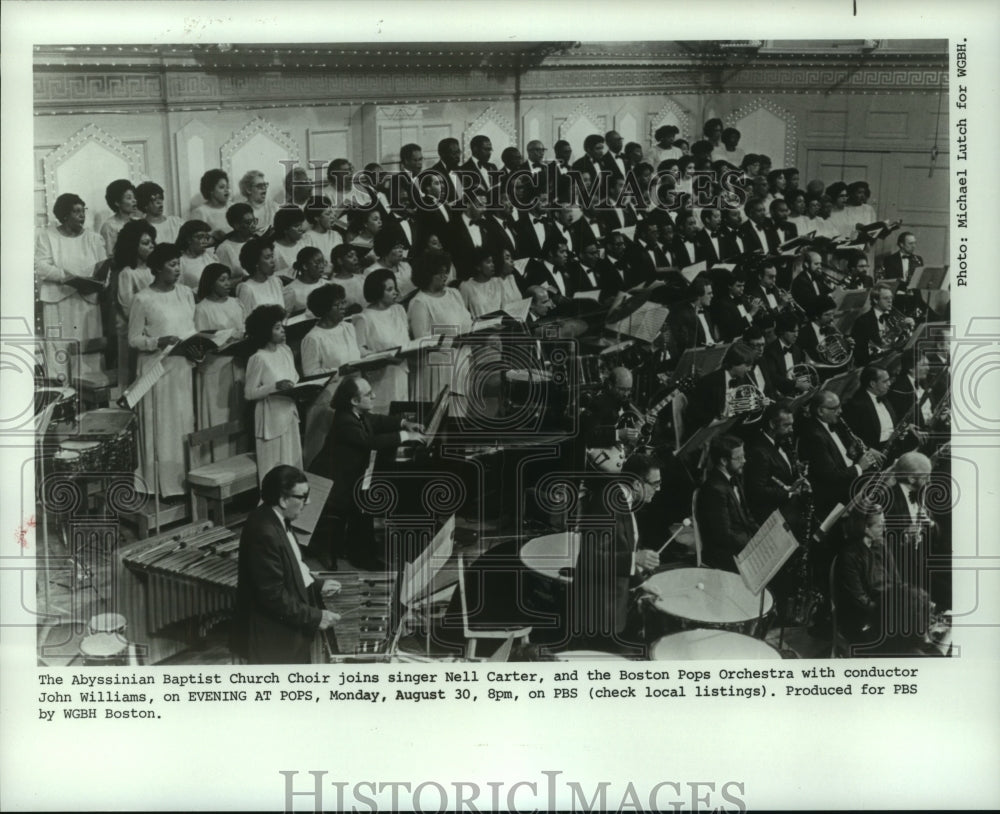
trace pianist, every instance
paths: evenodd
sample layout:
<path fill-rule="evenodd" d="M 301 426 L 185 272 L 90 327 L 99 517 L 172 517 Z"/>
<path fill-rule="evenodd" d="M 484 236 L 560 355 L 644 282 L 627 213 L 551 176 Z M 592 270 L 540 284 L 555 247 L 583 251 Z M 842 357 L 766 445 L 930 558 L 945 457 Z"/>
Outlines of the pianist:
<path fill-rule="evenodd" d="M 405 442 L 426 442 L 422 425 L 397 417 L 372 413 L 374 400 L 372 387 L 366 379 L 358 377 L 344 379 L 337 388 L 332 401 L 334 412 L 333 424 L 322 449 L 311 467 L 312 471 L 333 480 L 333 485 L 310 544 L 310 549 L 322 560 L 335 564 L 338 550 L 356 567 L 372 571 L 385 567 L 375 548 L 373 516 L 364 511 L 360 493 L 368 488 L 365 481 L 371 477 L 376 451 L 394 448 Z"/>
<path fill-rule="evenodd" d="M 292 466 L 278 465 L 264 475 L 261 488 L 262 505 L 249 516 L 240 536 L 237 594 L 231 644 L 233 652 L 251 664 L 285 664 L 310 663 L 314 636 L 319 631 L 327 631 L 340 616 L 323 608 L 322 595 L 325 591 L 303 563 L 297 540 L 291 525 L 309 499 L 309 485 L 304 472 Z M 331 581 L 331 587 L 336 590 L 337 584 Z"/>

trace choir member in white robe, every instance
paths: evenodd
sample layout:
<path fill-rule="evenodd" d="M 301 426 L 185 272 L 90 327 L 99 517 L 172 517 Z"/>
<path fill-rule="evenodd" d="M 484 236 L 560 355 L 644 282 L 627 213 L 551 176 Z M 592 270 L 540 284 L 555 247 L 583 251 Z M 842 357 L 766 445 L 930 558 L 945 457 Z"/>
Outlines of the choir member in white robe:
<path fill-rule="evenodd" d="M 244 269 L 240 263 L 239 256 L 244 245 L 256 234 L 257 220 L 250 205 L 246 203 L 238 203 L 228 208 L 226 218 L 231 230 L 216 248 L 215 252 L 219 262 L 227 266 L 231 272 L 231 281 L 234 287 L 249 275 L 248 271 Z"/>
<path fill-rule="evenodd" d="M 343 236 L 334 226 L 336 219 L 336 214 L 330 199 L 322 196 L 312 196 L 306 203 L 303 209 L 305 216 L 310 228 L 303 236 L 303 241 L 305 245 L 313 246 L 321 250 L 326 259 L 330 260 L 333 249 L 343 243 Z"/>
<path fill-rule="evenodd" d="M 282 464 L 303 468 L 298 412 L 295 399 L 282 393 L 292 389 L 299 379 L 294 363 L 293 353 L 286 343 L 283 323 L 285 312 L 282 306 L 267 305 L 256 308 L 246 320 L 246 334 L 258 350 L 250 359 L 247 366 L 244 393 L 246 399 L 256 403 L 254 428 L 257 465 L 260 479 L 275 466 Z"/>
<path fill-rule="evenodd" d="M 98 267 L 106 261 L 106 248 L 100 236 L 84 227 L 86 207 L 80 196 L 66 192 L 57 198 L 53 212 L 59 223 L 36 231 L 34 251 L 34 268 L 39 287 L 45 336 L 78 341 L 82 344 L 103 335 L 102 320 L 97 293 L 82 294 L 69 283 L 76 278 L 93 278 Z M 65 381 L 70 374 L 69 364 L 73 363 L 72 376 L 86 378 L 101 372 L 100 353 L 94 353 L 66 359 L 57 343 L 47 343 L 45 347 L 45 369 L 48 377 Z"/>
<path fill-rule="evenodd" d="M 503 303 L 504 286 L 501 280 L 494 275 L 495 261 L 488 248 L 482 247 L 473 252 L 474 261 L 473 276 L 460 284 L 459 289 L 465 304 L 473 318 L 500 310 Z"/>
<path fill-rule="evenodd" d="M 161 361 L 164 373 L 140 402 L 139 419 L 139 467 L 137 489 L 150 494 L 157 489 L 164 499 L 185 495 L 185 460 L 184 449 L 187 437 L 194 429 L 192 363 L 182 356 L 168 356 Z M 160 244 L 154 248 L 147 261 L 154 277 L 152 284 L 138 293 L 132 301 L 129 320 L 129 345 L 139 351 L 138 374 L 140 378 L 156 364 L 162 350 L 194 332 L 195 295 L 190 288 L 180 284 L 179 250 L 173 244 Z"/>
<path fill-rule="evenodd" d="M 148 181 L 140 184 L 136 187 L 136 196 L 138 209 L 143 213 L 145 219 L 156 228 L 157 238 L 158 243 L 174 243 L 179 233 L 180 228 L 183 222 L 181 218 L 175 215 L 164 215 L 165 201 L 163 188 L 155 182 Z"/>
<path fill-rule="evenodd" d="M 274 249 L 276 272 L 279 276 L 291 277 L 294 275 L 293 266 L 299 252 L 306 244 L 302 241 L 307 228 L 304 213 L 297 207 L 281 207 L 274 215 Z"/>
<path fill-rule="evenodd" d="M 306 310 L 308 297 L 312 292 L 329 283 L 326 279 L 327 264 L 323 253 L 318 249 L 312 246 L 306 246 L 300 250 L 293 267 L 295 278 L 283 288 L 283 293 L 286 310 L 293 314 L 297 314 Z"/>
<path fill-rule="evenodd" d="M 237 296 L 247 317 L 258 307 L 264 305 L 279 305 L 284 307 L 283 285 L 275 273 L 275 264 L 273 252 L 273 244 L 266 238 L 253 238 L 244 245 L 240 252 L 240 265 L 250 273 L 250 277 L 241 283 L 237 290 Z"/>
<path fill-rule="evenodd" d="M 197 425 L 200 430 L 237 420 L 242 416 L 244 403 L 242 392 L 244 377 L 243 365 L 233 355 L 209 354 L 198 366 L 196 371 Z M 243 337 L 245 320 L 242 307 L 238 300 L 231 296 L 232 278 L 229 268 L 219 262 L 205 267 L 199 286 L 195 311 L 195 326 L 200 331 L 232 331 L 232 339 Z M 235 437 L 213 441 L 207 459 L 201 462 L 192 461 L 192 466 L 207 462 L 224 460 L 242 451 Z"/>
<path fill-rule="evenodd" d="M 376 269 L 365 279 L 364 288 L 365 297 L 368 302 L 368 307 L 353 319 L 362 356 L 406 345 L 410 340 L 409 327 L 406 311 L 398 302 L 399 292 L 395 277 L 389 269 Z M 366 371 L 365 376 L 373 388 L 375 412 L 387 414 L 392 401 L 406 401 L 409 397 L 408 385 L 409 367 L 407 360 L 403 359 L 390 362 L 381 367 Z"/>
<path fill-rule="evenodd" d="M 230 193 L 229 177 L 222 169 L 211 169 L 204 173 L 200 180 L 200 191 L 205 202 L 192 208 L 190 219 L 200 220 L 209 224 L 213 243 L 219 242 L 229 231 L 226 215 L 229 203 Z"/>
<path fill-rule="evenodd" d="M 211 228 L 208 223 L 200 220 L 189 220 L 182 225 L 177 238 L 176 244 L 181 253 L 180 263 L 181 275 L 180 282 L 196 292 L 205 266 L 219 261 L 215 253 L 211 248 L 212 238 Z"/>
<path fill-rule="evenodd" d="M 339 285 L 344 289 L 347 306 L 356 310 L 363 308 L 365 304 L 363 289 L 365 274 L 361 271 L 357 251 L 351 246 L 347 244 L 342 244 L 334 249 L 331 254 L 331 260 L 333 271 L 331 281 Z"/>
<path fill-rule="evenodd" d="M 128 323 L 132 302 L 138 292 L 148 287 L 154 280 L 146 261 L 155 246 L 156 229 L 145 219 L 131 221 L 119 231 L 112 258 L 112 272 L 116 300 L 115 305 L 116 332 L 118 341 L 117 363 L 119 387 L 126 388 L 135 378 L 137 355 L 135 350 L 128 346 Z"/>

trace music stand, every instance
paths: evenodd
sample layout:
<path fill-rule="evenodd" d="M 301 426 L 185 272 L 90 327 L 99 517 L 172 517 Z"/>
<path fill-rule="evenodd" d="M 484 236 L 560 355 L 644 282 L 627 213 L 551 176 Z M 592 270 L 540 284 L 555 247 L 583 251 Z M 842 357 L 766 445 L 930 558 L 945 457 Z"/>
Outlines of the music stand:
<path fill-rule="evenodd" d="M 724 356 L 733 343 L 716 343 L 715 345 L 689 348 L 682 353 L 675 371 L 678 377 L 690 375 L 700 377 L 716 370 L 721 366 Z"/>
<path fill-rule="evenodd" d="M 764 522 L 751 539 L 735 557 L 737 569 L 745 585 L 751 593 L 760 595 L 760 603 L 758 617 L 758 631 L 762 631 L 762 625 L 766 587 L 784 564 L 799 546 L 780 510 L 776 509 Z"/>
<path fill-rule="evenodd" d="M 426 654 L 430 655 L 431 602 L 429 601 L 435 578 L 442 568 L 451 558 L 454 548 L 455 515 L 451 515 L 421 554 L 403 567 L 403 577 L 398 600 L 410 613 L 413 606 L 420 604 L 424 612 L 425 638 Z M 396 652 L 403 628 L 403 621 L 401 617 L 389 651 L 390 656 Z"/>
<path fill-rule="evenodd" d="M 684 460 L 688 454 L 694 450 L 704 446 L 704 454 L 707 454 L 708 443 L 718 435 L 729 431 L 741 417 L 734 416 L 729 418 L 715 421 L 699 429 L 688 438 L 675 453 L 675 457 L 686 467 Z M 687 471 L 690 477 L 690 470 Z M 699 460 L 699 468 L 701 463 Z"/>
<path fill-rule="evenodd" d="M 861 369 L 855 368 L 832 377 L 822 384 L 821 389 L 836 394 L 843 401 L 849 398 L 857 390 L 860 385 L 860 381 Z"/>

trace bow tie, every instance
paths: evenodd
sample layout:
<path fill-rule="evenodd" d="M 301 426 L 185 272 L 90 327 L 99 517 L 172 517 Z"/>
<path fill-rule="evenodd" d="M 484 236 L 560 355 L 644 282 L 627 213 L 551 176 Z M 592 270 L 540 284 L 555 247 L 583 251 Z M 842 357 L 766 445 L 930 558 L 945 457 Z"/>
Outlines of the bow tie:
<path fill-rule="evenodd" d="M 531 221 L 535 224 L 543 224 L 545 223 L 545 219 L 540 217 L 533 217 Z"/>
<path fill-rule="evenodd" d="M 875 396 L 875 401 L 880 404 L 884 404 L 886 402 L 886 398 L 883 396 Z"/>
<path fill-rule="evenodd" d="M 788 354 L 792 352 L 792 346 L 786 346 L 782 344 L 781 347 L 783 355 L 784 354 Z"/>
<path fill-rule="evenodd" d="M 531 167 L 534 169 L 541 169 L 542 165 L 540 163 L 536 162 L 532 162 Z"/>

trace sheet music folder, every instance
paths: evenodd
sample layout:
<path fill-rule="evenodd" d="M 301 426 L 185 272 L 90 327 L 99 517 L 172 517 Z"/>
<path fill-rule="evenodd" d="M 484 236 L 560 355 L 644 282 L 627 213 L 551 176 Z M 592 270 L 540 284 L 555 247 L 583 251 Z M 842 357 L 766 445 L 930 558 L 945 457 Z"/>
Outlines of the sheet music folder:
<path fill-rule="evenodd" d="M 764 522 L 748 543 L 735 557 L 736 566 L 747 588 L 755 595 L 761 592 L 798 547 L 798 542 L 792 534 L 786 521 L 780 510 L 776 509 Z"/>

